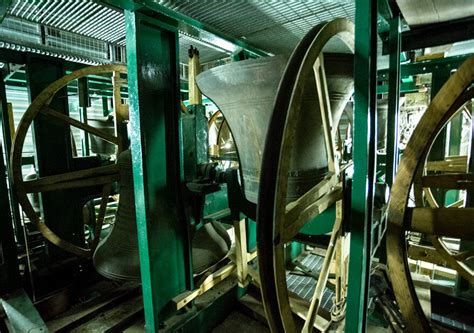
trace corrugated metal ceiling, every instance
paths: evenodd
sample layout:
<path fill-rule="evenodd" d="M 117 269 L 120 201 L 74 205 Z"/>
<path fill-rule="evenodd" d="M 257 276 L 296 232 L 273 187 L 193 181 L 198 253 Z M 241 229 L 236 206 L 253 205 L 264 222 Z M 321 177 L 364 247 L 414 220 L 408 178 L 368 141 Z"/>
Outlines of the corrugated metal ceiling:
<path fill-rule="evenodd" d="M 345 17 L 353 20 L 355 13 L 355 5 L 353 0 L 275 1 L 260 1 L 256 0 L 242 1 L 187 1 L 179 0 L 173 1 L 165 0 L 157 3 L 195 19 L 227 35 L 247 41 L 251 45 L 274 54 L 283 53 L 289 53 L 308 30 L 318 23 L 338 17 Z M 13 0 L 9 15 L 48 26 L 104 41 L 112 44 L 125 46 L 125 28 L 123 12 L 100 4 L 92 0 L 49 0 L 37 1 Z M 228 56 L 229 52 L 218 46 L 214 46 L 182 33 L 180 37 L 180 54 L 181 62 L 187 62 L 187 50 L 190 45 L 196 45 L 200 49 L 202 63 Z"/>
<path fill-rule="evenodd" d="M 354 20 L 355 14 L 355 4 L 353 0 L 345 0 L 281 1 L 261 1 L 257 0 L 239 1 L 193 1 L 171 0 L 156 1 L 162 5 L 195 19 L 214 28 L 219 31 L 232 37 L 246 40 L 249 44 L 275 54 L 290 53 L 306 32 L 319 23 L 341 17 Z"/>

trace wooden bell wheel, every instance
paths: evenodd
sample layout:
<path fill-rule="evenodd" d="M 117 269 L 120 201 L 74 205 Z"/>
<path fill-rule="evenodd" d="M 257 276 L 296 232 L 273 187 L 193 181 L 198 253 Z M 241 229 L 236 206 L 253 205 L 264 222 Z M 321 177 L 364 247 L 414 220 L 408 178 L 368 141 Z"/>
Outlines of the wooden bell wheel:
<path fill-rule="evenodd" d="M 23 116 L 16 131 L 10 158 L 10 164 L 12 172 L 13 185 L 18 201 L 26 215 L 48 241 L 61 248 L 78 256 L 87 257 L 92 254 L 99 241 L 99 236 L 95 237 L 89 248 L 83 248 L 60 238 L 44 223 L 35 211 L 27 196 L 28 193 L 38 193 L 50 191 L 98 186 L 102 186 L 102 199 L 96 223 L 94 235 L 100 235 L 102 224 L 105 214 L 108 198 L 110 194 L 112 183 L 119 179 L 119 171 L 116 164 L 92 168 L 61 174 L 48 176 L 28 181 L 23 181 L 22 168 L 22 151 L 28 129 L 37 115 L 41 114 L 53 120 L 61 122 L 66 126 L 73 126 L 103 139 L 113 144 L 120 146 L 121 142 L 119 137 L 108 134 L 103 131 L 81 122 L 55 110 L 49 106 L 56 93 L 70 82 L 84 76 L 112 73 L 116 77 L 120 74 L 127 74 L 126 67 L 122 65 L 101 65 L 103 66 L 87 67 L 73 72 L 52 83 L 35 98 Z"/>
<path fill-rule="evenodd" d="M 353 53 L 354 41 L 354 26 L 349 20 L 339 19 L 316 26 L 310 31 L 297 46 L 290 58 L 280 83 L 264 148 L 257 213 L 257 235 L 260 281 L 265 312 L 272 332 L 296 332 L 292 309 L 294 305 L 289 299 L 286 278 L 284 251 L 285 244 L 291 241 L 306 223 L 323 212 L 329 207 L 336 203 L 336 219 L 328 248 L 308 313 L 303 331 L 311 331 L 315 321 L 324 288 L 328 278 L 329 266 L 334 256 L 334 244 L 341 233 L 342 215 L 342 185 L 338 162 L 335 156 L 335 145 L 334 141 L 336 126 L 332 126 L 331 108 L 323 58 L 323 48 L 334 37 L 339 38 Z M 328 173 L 325 178 L 296 200 L 286 204 L 286 196 L 288 188 L 288 174 L 290 166 L 290 158 L 298 115 L 301 110 L 303 91 L 309 76 L 314 75 L 321 116 L 328 163 Z"/>
<path fill-rule="evenodd" d="M 468 240 L 474 239 L 474 230 L 472 223 L 474 216 L 474 208 L 465 208 L 460 205 L 447 207 L 428 199 L 431 188 L 473 190 L 474 178 L 472 174 L 459 172 L 427 175 L 422 172 L 426 169 L 426 159 L 433 143 L 441 129 L 448 123 L 455 113 L 474 97 L 472 86 L 474 79 L 474 57 L 470 57 L 445 84 L 435 97 L 416 127 L 404 152 L 392 190 L 388 213 L 387 250 L 389 273 L 397 301 L 409 332 L 420 332 L 432 330 L 432 325 L 425 315 L 418 299 L 408 266 L 409 246 L 407 239 L 407 232 L 417 232 L 427 235 L 437 253 L 453 268 L 472 283 L 474 273 L 463 262 L 474 254 L 470 251 L 458 253 L 451 252 L 442 241 L 442 237 L 450 237 Z M 408 207 L 410 193 L 413 188 L 415 196 L 415 207 Z M 423 192 L 429 207 L 424 207 Z"/>

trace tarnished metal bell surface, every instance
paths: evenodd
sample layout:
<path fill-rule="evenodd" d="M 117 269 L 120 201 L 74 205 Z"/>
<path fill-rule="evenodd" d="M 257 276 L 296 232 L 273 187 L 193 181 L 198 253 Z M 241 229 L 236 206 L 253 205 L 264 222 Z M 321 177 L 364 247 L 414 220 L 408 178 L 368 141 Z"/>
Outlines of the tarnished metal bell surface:
<path fill-rule="evenodd" d="M 135 202 L 133 186 L 131 151 L 126 149 L 119 155 L 117 163 L 120 169 L 120 196 L 116 219 L 111 231 L 99 244 L 93 256 L 93 262 L 96 269 L 100 274 L 108 278 L 116 280 L 131 280 L 140 281 L 140 273 L 137 228 L 135 210 Z"/>
<path fill-rule="evenodd" d="M 284 55 L 236 62 L 213 68 L 198 75 L 196 81 L 203 94 L 214 101 L 221 110 L 231 129 L 238 151 L 246 198 L 252 202 L 257 203 L 262 155 L 274 101 L 287 61 Z M 292 201 L 305 193 L 321 179 L 327 171 L 327 160 L 315 80 L 311 74 L 306 81 L 299 119 L 296 125 L 297 133 L 293 140 L 293 153 L 290 159 L 290 168 L 287 198 Z M 343 110 L 353 91 L 352 54 L 326 54 L 325 61 L 327 83 L 331 106 L 333 123 L 338 124 Z"/>
<path fill-rule="evenodd" d="M 140 281 L 140 272 L 138 246 L 138 241 L 134 195 L 131 154 L 130 150 L 126 150 L 119 155 L 117 162 L 120 168 L 120 196 L 115 224 L 109 234 L 99 244 L 93 256 L 93 262 L 97 271 L 106 278 L 117 280 Z M 221 260 L 226 255 L 230 248 L 230 240 L 222 226 L 216 224 L 208 223 L 195 234 L 192 242 L 193 268 L 193 273 L 197 274 L 201 273 Z"/>

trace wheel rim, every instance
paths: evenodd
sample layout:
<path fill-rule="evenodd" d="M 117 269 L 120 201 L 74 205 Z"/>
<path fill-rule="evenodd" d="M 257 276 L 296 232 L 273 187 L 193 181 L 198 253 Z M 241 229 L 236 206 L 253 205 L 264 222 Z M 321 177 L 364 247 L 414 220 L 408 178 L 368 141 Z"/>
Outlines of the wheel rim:
<path fill-rule="evenodd" d="M 420 166 L 427 154 L 436 136 L 441 128 L 451 117 L 456 110 L 452 107 L 457 103 L 462 93 L 472 84 L 474 77 L 474 57 L 470 57 L 445 84 L 435 97 L 418 124 L 413 133 L 402 158 L 392 190 L 388 213 L 387 252 L 390 279 L 392 283 L 397 300 L 408 330 L 414 332 L 431 330 L 430 324 L 424 313 L 418 300 L 410 274 L 408 263 L 406 236 L 406 231 L 416 228 L 416 223 L 412 223 L 409 215 L 411 210 L 407 208 L 410 190 L 420 171 Z"/>
<path fill-rule="evenodd" d="M 303 78 L 314 69 L 317 83 L 324 75 L 324 64 L 322 56 L 322 49 L 332 37 L 339 37 L 352 52 L 354 43 L 353 37 L 354 27 L 350 21 L 343 19 L 338 19 L 329 23 L 318 25 L 309 32 L 297 46 L 288 63 L 280 83 L 264 149 L 257 212 L 257 240 L 260 278 L 262 282 L 261 290 L 268 322 L 272 331 L 277 332 L 292 332 L 296 330 L 290 305 L 286 283 L 283 250 L 284 242 L 291 237 L 285 230 L 289 224 L 285 224 L 286 210 L 285 202 L 287 187 L 287 175 L 289 168 L 289 159 L 284 158 L 291 149 L 291 135 L 295 130 L 296 117 L 297 113 L 293 107 L 297 103 L 297 99 L 301 94 L 304 84 Z M 340 182 L 337 162 L 334 158 L 334 146 L 331 140 L 331 129 L 325 132 L 329 169 L 332 174 L 321 182 L 321 192 L 330 192 L 332 196 L 328 202 L 334 203 L 342 199 L 342 191 L 334 188 Z M 329 98 L 320 83 L 317 90 L 320 103 L 328 103 Z M 295 225 L 292 229 L 299 229 Z M 320 65 L 315 66 L 318 60 Z"/>
<path fill-rule="evenodd" d="M 121 142 L 118 137 L 110 135 L 51 109 L 49 105 L 56 93 L 71 81 L 92 74 L 118 73 L 127 74 L 126 66 L 120 65 L 101 65 L 103 66 L 88 67 L 75 71 L 59 79 L 51 84 L 40 93 L 30 105 L 20 121 L 14 137 L 10 159 L 10 165 L 12 172 L 12 182 L 18 201 L 26 215 L 48 241 L 61 248 L 80 257 L 89 257 L 99 242 L 99 237 L 94 238 L 90 248 L 83 248 L 60 238 L 46 225 L 36 213 L 27 196 L 28 193 L 38 193 L 44 191 L 53 191 L 57 189 L 77 188 L 98 185 L 102 185 L 101 203 L 96 223 L 96 236 L 99 232 L 105 215 L 107 200 L 111 191 L 111 184 L 119 179 L 118 166 L 114 165 L 87 169 L 63 174 L 43 177 L 32 181 L 24 181 L 21 168 L 22 151 L 27 132 L 35 117 L 40 113 L 66 123 L 66 125 L 80 128 L 118 146 Z"/>

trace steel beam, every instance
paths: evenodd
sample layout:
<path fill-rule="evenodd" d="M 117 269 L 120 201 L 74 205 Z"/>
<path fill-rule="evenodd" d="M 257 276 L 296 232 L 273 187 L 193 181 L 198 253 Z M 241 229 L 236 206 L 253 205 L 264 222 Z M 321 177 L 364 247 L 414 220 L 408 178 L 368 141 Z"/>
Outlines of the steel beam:
<path fill-rule="evenodd" d="M 389 88 L 387 120 L 387 137 L 386 172 L 386 182 L 391 188 L 395 175 L 398 161 L 398 126 L 399 106 L 400 84 L 400 50 L 401 40 L 400 36 L 401 28 L 400 17 L 397 16 L 392 19 L 390 23 L 390 33 L 389 31 L 390 47 L 389 70 L 390 74 L 389 79 Z"/>
<path fill-rule="evenodd" d="M 0 295 L 11 291 L 19 286 L 19 277 L 17 257 L 15 241 L 14 237 L 13 224 L 6 178 L 6 171 L 3 156 L 3 148 L 1 140 L 0 143 L 0 222 Z"/>
<path fill-rule="evenodd" d="M 134 11 L 125 10 L 128 76 L 130 99 L 130 111 L 131 143 L 139 249 L 146 330 L 152 332 L 165 328 L 166 306 L 172 298 L 191 287 L 191 268 L 190 247 L 179 184 L 183 181 L 181 157 L 179 142 L 179 120 L 180 112 L 178 62 L 178 33 L 175 27 L 158 21 Z"/>
<path fill-rule="evenodd" d="M 61 123 L 52 122 L 43 115 L 38 114 L 35 119 L 32 128 L 34 142 L 36 150 L 36 157 L 35 162 L 40 177 L 64 173 L 74 170 L 73 165 L 71 139 L 71 133 L 69 127 Z M 63 190 L 41 194 L 44 222 L 60 237 L 77 245 L 83 245 L 84 239 L 84 231 L 82 217 L 82 204 L 77 193 L 72 190 Z M 58 60 L 28 55 L 26 65 L 29 98 L 31 102 L 50 84 L 65 75 L 62 63 Z M 68 102 L 66 89 L 62 88 L 55 96 L 50 104 L 51 108 L 68 115 Z M 48 243 L 51 258 L 63 258 L 67 253 Z"/>
<path fill-rule="evenodd" d="M 366 313 L 367 309 L 372 236 L 372 217 L 374 185 L 376 132 L 375 130 L 377 70 L 377 1 L 363 0 L 356 0 L 354 82 L 355 86 L 354 135 L 354 149 L 353 153 L 354 169 L 352 188 L 351 217 L 351 233 L 348 292 L 346 323 L 346 332 L 361 332 L 366 330 Z"/>

